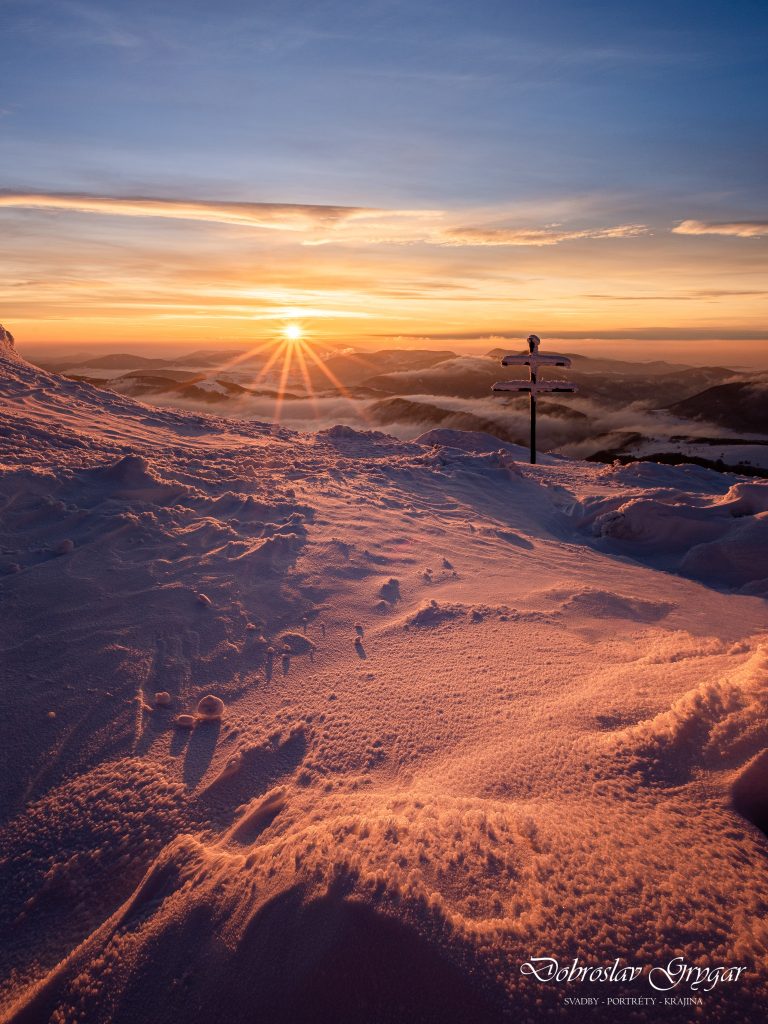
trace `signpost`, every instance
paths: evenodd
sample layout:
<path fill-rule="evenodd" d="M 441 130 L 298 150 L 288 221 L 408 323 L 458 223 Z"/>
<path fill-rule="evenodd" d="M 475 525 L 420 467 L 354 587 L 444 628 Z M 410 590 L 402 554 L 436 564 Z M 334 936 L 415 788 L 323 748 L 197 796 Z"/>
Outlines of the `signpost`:
<path fill-rule="evenodd" d="M 527 340 L 529 348 L 529 354 L 505 356 L 501 361 L 502 366 L 517 365 L 525 365 L 529 367 L 530 381 L 518 380 L 496 382 L 492 387 L 492 392 L 509 392 L 528 393 L 530 400 L 530 463 L 536 465 L 536 417 L 537 395 L 541 393 L 573 393 L 577 391 L 576 385 L 570 382 L 557 380 L 549 381 L 538 381 L 537 376 L 538 366 L 553 366 L 568 367 L 572 364 L 568 357 L 555 354 L 541 354 L 538 350 L 541 341 L 537 335 L 530 335 Z"/>

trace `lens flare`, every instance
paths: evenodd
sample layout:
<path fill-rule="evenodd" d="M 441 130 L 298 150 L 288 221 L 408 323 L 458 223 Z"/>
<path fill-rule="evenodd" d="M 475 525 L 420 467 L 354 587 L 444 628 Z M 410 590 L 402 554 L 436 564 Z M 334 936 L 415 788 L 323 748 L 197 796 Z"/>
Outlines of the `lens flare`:
<path fill-rule="evenodd" d="M 300 341 L 303 335 L 302 327 L 296 323 L 289 323 L 284 326 L 282 330 L 282 335 L 287 341 L 294 342 Z"/>
<path fill-rule="evenodd" d="M 286 400 L 301 396 L 301 390 L 319 417 L 318 396 L 329 390 L 349 402 L 358 417 L 362 418 L 370 427 L 374 426 L 364 407 L 349 391 L 333 372 L 320 353 L 326 346 L 314 341 L 312 329 L 306 330 L 301 323 L 290 321 L 283 324 L 271 338 L 229 358 L 217 367 L 217 372 L 227 371 L 249 360 L 256 360 L 260 366 L 248 382 L 248 388 L 258 389 L 266 384 L 274 389 L 275 403 L 272 419 L 279 424 Z M 347 358 L 356 359 L 351 353 Z M 323 377 L 328 384 L 322 385 Z M 294 394 L 298 387 L 299 395 Z M 292 393 L 288 396 L 289 386 Z"/>

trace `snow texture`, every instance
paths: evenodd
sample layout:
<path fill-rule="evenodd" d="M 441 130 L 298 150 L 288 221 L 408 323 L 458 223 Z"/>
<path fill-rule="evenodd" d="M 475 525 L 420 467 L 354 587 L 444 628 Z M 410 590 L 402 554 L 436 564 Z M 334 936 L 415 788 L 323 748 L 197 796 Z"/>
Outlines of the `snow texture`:
<path fill-rule="evenodd" d="M 745 978 L 707 995 L 708 1022 L 758 1020 L 766 1000 L 768 676 L 765 595 L 768 588 L 768 486 L 704 469 L 646 464 L 605 467 L 558 457 L 532 468 L 513 446 L 439 429 L 410 442 L 347 427 L 300 435 L 271 424 L 165 411 L 35 369 L 3 339 L 0 363 L 0 566 L 5 770 L 0 777 L 3 964 L 0 1003 L 7 1022 L 231 1022 L 464 1022 L 582 1020 L 562 995 L 648 995 L 633 985 L 567 991 L 522 977 L 518 965 L 533 956 L 662 965 L 679 954 L 689 963 L 747 965 Z M 658 1008 L 600 1010 L 600 1020 L 658 1021 Z M 667 1009 L 663 1020 L 691 1020 L 690 1009 Z"/>

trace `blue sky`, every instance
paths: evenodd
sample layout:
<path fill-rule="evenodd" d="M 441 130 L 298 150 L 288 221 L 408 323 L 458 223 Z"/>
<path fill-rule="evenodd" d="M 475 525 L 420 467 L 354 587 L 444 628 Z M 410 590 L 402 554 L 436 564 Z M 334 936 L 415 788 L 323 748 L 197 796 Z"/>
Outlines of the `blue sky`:
<path fill-rule="evenodd" d="M 217 196 L 299 202 L 396 203 L 480 205 L 565 192 L 608 192 L 615 203 L 654 211 L 687 197 L 690 216 L 752 216 L 754 203 L 764 203 L 768 150 L 765 116 L 768 91 L 768 4 L 755 2 L 568 3 L 231 3 L 47 3 L 3 2 L 3 148 L 23 164 L 4 169 L 9 185 L 39 188 L 173 188 L 186 196 L 213 189 Z"/>
<path fill-rule="evenodd" d="M 439 211 L 458 227 L 603 229 L 641 224 L 657 236 L 680 222 L 757 224 L 749 241 L 699 235 L 694 262 L 729 253 L 753 275 L 768 210 L 768 134 L 766 130 L 768 6 L 765 2 L 474 2 L 273 2 L 106 2 L 102 0 L 0 0 L 3 46 L 0 128 L 3 156 L 0 187 L 11 193 L 77 193 L 100 196 L 366 207 L 381 209 Z M 24 241 L 60 229 L 81 255 L 95 214 L 43 214 L 16 209 L 0 211 L 9 237 Z M 174 250 L 173 229 L 153 222 L 156 244 Z M 380 247 L 364 254 L 374 267 L 391 250 Z M 122 222 L 128 247 L 137 245 L 136 226 Z M 283 258 L 282 242 L 273 245 L 276 260 Z M 572 258 L 580 241 L 567 238 Z M 636 241 L 639 255 L 652 243 Z M 261 237 L 260 253 L 273 244 Z"/>

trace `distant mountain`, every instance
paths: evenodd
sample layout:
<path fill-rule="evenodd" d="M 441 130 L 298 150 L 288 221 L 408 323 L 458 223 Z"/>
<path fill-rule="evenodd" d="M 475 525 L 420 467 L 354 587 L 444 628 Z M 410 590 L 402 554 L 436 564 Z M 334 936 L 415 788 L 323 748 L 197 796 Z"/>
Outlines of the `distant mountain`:
<path fill-rule="evenodd" d="M 87 365 L 93 368 L 99 368 L 110 369 L 127 367 L 146 368 L 160 367 L 168 365 L 169 360 L 160 358 L 151 358 L 128 353 L 116 353 L 88 360 Z"/>
<path fill-rule="evenodd" d="M 76 360 L 69 359 L 62 361 L 50 360 L 41 365 L 56 372 L 66 372 L 90 369 L 103 369 L 107 370 L 141 368 L 157 368 L 169 365 L 170 361 L 166 359 L 145 357 L 129 353 L 117 353 L 101 356 L 87 356 L 82 359 Z"/>
<path fill-rule="evenodd" d="M 198 371 L 190 369 L 178 369 L 174 366 L 153 368 L 150 377 L 179 383 L 195 379 L 200 379 L 203 375 Z M 139 381 L 148 376 L 142 369 L 132 369 L 127 372 L 111 377 L 110 384 L 114 386 L 121 382 Z"/>
<path fill-rule="evenodd" d="M 168 405 L 191 403 L 215 404 L 243 398 L 277 398 L 277 391 L 270 389 L 256 389 L 245 387 L 229 380 L 205 377 L 198 374 L 188 374 L 174 370 L 175 378 L 161 373 L 156 374 L 130 373 L 108 379 L 72 374 L 71 379 L 80 380 L 116 393 L 136 398 L 150 398 Z M 286 392 L 282 397 L 286 400 L 296 399 L 302 396 Z M 178 379 L 180 375 L 186 379 Z"/>
<path fill-rule="evenodd" d="M 739 433 L 743 432 L 768 434 L 768 381 L 734 381 L 729 383 L 718 385 L 669 406 L 669 410 L 678 416 L 710 422 Z"/>
<path fill-rule="evenodd" d="M 412 367 L 406 367 L 392 371 L 387 370 L 360 380 L 366 387 L 392 395 L 427 394 L 462 397 L 483 397 L 489 394 L 492 383 L 510 373 L 485 357 L 459 356 L 449 352 L 447 359 L 444 353 L 442 359 Z"/>
<path fill-rule="evenodd" d="M 367 411 L 379 425 L 408 424 L 430 427 L 439 426 L 457 430 L 481 431 L 507 442 L 524 445 L 528 440 L 527 427 L 521 428 L 490 417 L 461 410 L 443 408 L 428 402 L 421 402 L 403 398 L 389 398 L 371 404 Z M 581 413 L 549 401 L 547 407 L 548 416 L 585 421 L 586 417 Z M 504 407 L 501 403 L 499 407 L 501 413 Z"/>
<path fill-rule="evenodd" d="M 201 368 L 221 365 L 242 354 L 242 350 L 197 350 L 190 353 L 171 358 L 147 357 L 128 352 L 113 353 L 101 356 L 77 353 L 60 360 L 45 360 L 45 367 L 56 372 L 65 372 L 95 369 L 113 370 L 118 369 L 158 369 L 164 367 L 192 367 Z"/>
<path fill-rule="evenodd" d="M 324 394 L 343 392 L 361 403 L 373 402 L 373 415 L 379 422 L 489 430 L 504 440 L 519 440 L 508 433 L 503 412 L 519 414 L 528 399 L 495 397 L 501 426 L 470 410 L 447 411 L 421 399 L 423 395 L 438 398 L 489 399 L 494 381 L 527 377 L 526 367 L 501 367 L 500 358 L 509 350 L 497 348 L 483 356 L 458 355 L 452 351 L 388 349 L 332 355 L 323 365 L 330 377 L 314 364 L 309 368 L 313 389 Z M 571 354 L 572 368 L 547 368 L 541 373 L 545 380 L 566 377 L 577 385 L 576 403 L 546 401 L 547 420 L 573 421 L 574 436 L 585 437 L 584 423 L 575 423 L 592 402 L 593 418 L 597 411 L 622 409 L 637 403 L 641 408 L 667 410 L 680 418 L 706 421 L 742 433 L 767 433 L 765 382 L 760 390 L 760 375 L 744 374 L 735 382 L 733 370 L 723 367 L 688 367 L 660 361 L 644 363 Z M 82 363 L 50 368 L 125 395 L 167 405 L 208 407 L 216 404 L 225 415 L 229 404 L 245 411 L 244 399 L 275 397 L 274 382 L 265 388 L 250 387 L 256 374 L 250 364 L 263 364 L 265 356 L 236 349 L 199 349 L 167 360 L 123 352 L 86 358 Z M 286 400 L 303 397 L 303 388 L 296 383 L 297 394 L 285 395 Z M 563 432 L 556 432 L 551 443 L 562 443 Z"/>
<path fill-rule="evenodd" d="M 128 373 L 104 382 L 109 389 L 124 394 L 135 396 L 157 392 L 165 392 L 183 394 L 184 390 L 188 386 L 188 382 L 175 380 L 161 374 Z M 198 375 L 192 375 L 192 380 L 199 379 Z"/>
<path fill-rule="evenodd" d="M 568 378 L 574 380 L 579 388 L 579 394 L 607 406 L 622 406 L 635 402 L 642 402 L 659 408 L 695 395 L 703 389 L 721 383 L 726 379 L 734 377 L 730 369 L 715 367 L 695 367 L 666 374 L 616 373 L 584 373 L 577 367 L 567 371 Z"/>
<path fill-rule="evenodd" d="M 628 375 L 650 375 L 665 374 L 692 369 L 685 364 L 675 364 L 659 360 L 644 362 L 637 362 L 590 356 L 576 353 L 564 353 L 555 345 L 543 347 L 541 352 L 545 355 L 551 346 L 552 351 L 567 356 L 571 361 L 574 368 L 578 367 L 583 373 L 618 373 Z M 508 348 L 495 348 L 487 353 L 485 357 L 499 361 L 507 354 L 526 354 L 528 350 L 515 346 Z M 729 375 L 734 371 L 728 371 Z"/>
<path fill-rule="evenodd" d="M 733 375 L 733 370 L 716 367 L 673 368 L 667 373 L 645 372 L 648 364 L 606 360 L 593 360 L 587 357 L 573 356 L 574 364 L 572 369 L 546 368 L 543 372 L 543 379 L 566 378 L 577 383 L 580 397 L 590 398 L 612 408 L 639 401 L 661 406 L 686 398 Z M 499 362 L 486 357 L 453 356 L 447 360 L 420 368 L 381 373 L 360 381 L 364 386 L 383 393 L 402 395 L 428 394 L 469 398 L 487 397 L 494 381 L 527 377 L 526 367 L 502 367 Z"/>
<path fill-rule="evenodd" d="M 359 384 L 376 374 L 418 369 L 432 366 L 451 358 L 455 358 L 455 353 L 448 351 L 418 350 L 405 350 L 395 349 L 332 356 L 324 362 L 325 368 L 344 386 Z M 310 375 L 314 386 L 319 389 L 326 389 L 332 386 L 331 381 L 319 367 L 312 365 L 310 369 Z"/>
<path fill-rule="evenodd" d="M 369 413 L 378 424 L 385 426 L 396 424 L 411 424 L 426 428 L 440 426 L 460 430 L 481 431 L 499 438 L 504 441 L 520 444 L 524 443 L 525 437 L 518 431 L 511 431 L 500 423 L 485 417 L 465 412 L 443 409 L 428 403 L 421 403 L 403 399 L 388 399 L 373 404 L 369 409 Z"/>
<path fill-rule="evenodd" d="M 229 350 L 196 350 L 168 361 L 167 365 L 174 366 L 193 366 L 197 367 L 220 366 L 236 357 L 244 355 L 246 350 L 237 349 Z M 243 361 L 263 361 L 263 357 L 255 355 Z"/>

